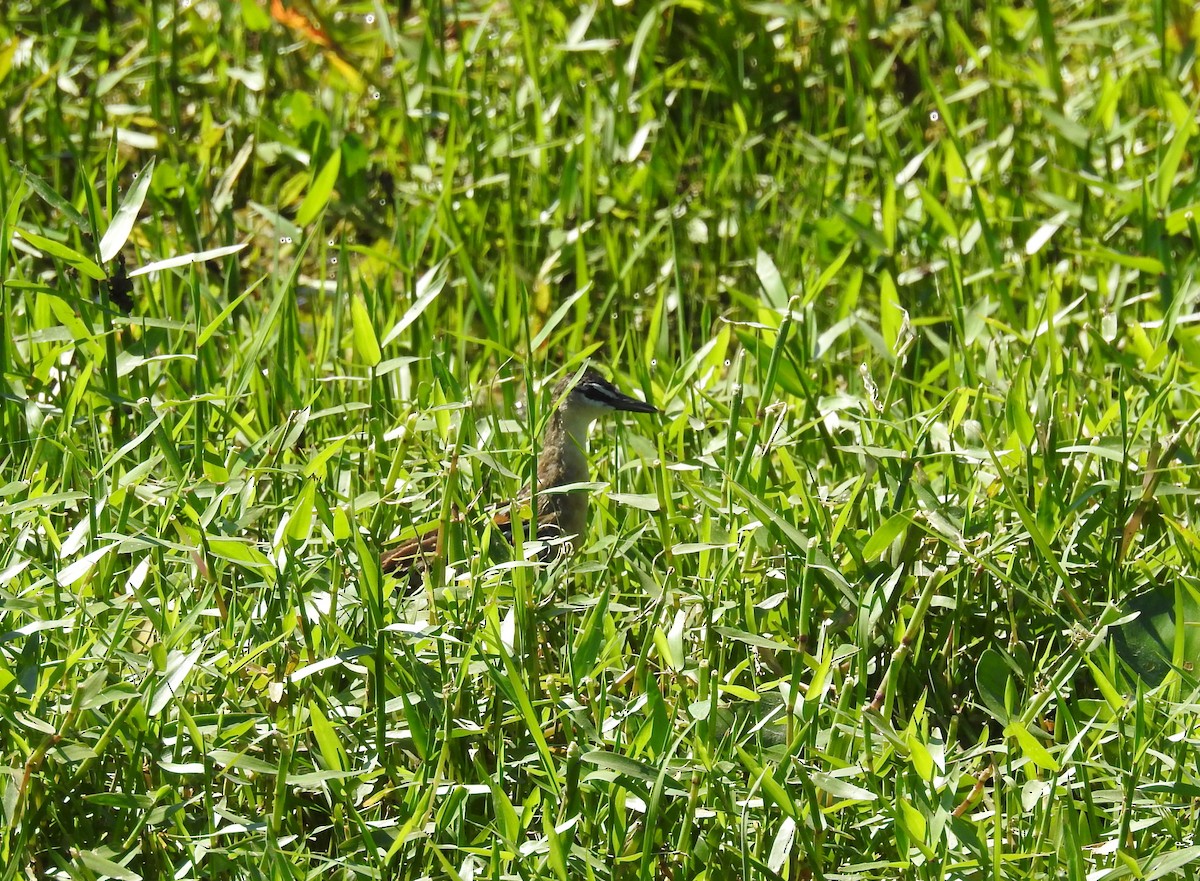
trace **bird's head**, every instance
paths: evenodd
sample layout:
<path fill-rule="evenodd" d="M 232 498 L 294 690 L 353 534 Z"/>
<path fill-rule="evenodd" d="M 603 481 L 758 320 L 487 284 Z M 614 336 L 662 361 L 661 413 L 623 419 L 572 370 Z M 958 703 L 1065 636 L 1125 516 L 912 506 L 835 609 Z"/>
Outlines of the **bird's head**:
<path fill-rule="evenodd" d="M 609 412 L 618 411 L 641 413 L 659 413 L 654 406 L 625 394 L 593 368 L 589 367 L 579 374 L 569 376 L 558 383 L 553 392 L 553 400 L 561 414 L 572 422 L 578 419 L 589 422 Z"/>

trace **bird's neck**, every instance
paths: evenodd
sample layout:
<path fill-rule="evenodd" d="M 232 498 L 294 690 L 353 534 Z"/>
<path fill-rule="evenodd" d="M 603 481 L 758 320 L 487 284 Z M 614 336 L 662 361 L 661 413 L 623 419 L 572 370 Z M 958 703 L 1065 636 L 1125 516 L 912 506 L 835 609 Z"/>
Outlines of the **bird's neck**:
<path fill-rule="evenodd" d="M 589 481 L 589 471 L 587 459 L 587 435 L 592 419 L 585 415 L 566 412 L 560 409 L 551 416 L 543 437 L 538 465 L 538 488 L 543 489 L 575 483 Z"/>

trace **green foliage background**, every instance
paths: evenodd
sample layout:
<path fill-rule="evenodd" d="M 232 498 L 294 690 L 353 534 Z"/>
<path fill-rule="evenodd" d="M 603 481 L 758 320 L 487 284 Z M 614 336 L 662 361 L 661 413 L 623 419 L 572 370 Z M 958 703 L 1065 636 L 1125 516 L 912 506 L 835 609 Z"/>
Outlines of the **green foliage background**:
<path fill-rule="evenodd" d="M 1197 379 L 1196 20 L 1186 2 L 721 2 L 340 4 L 8 2 L 0 20 L 0 468 L 0 879 L 27 878 L 1136 878 L 1195 877 L 1198 782 L 1196 449 Z M 592 443 L 598 485 L 584 555 L 550 567 L 492 561 L 483 503 L 513 496 L 531 473 L 550 380 L 591 358 L 665 414 L 606 424 Z M 379 548 L 438 521 L 448 525 L 448 568 L 413 594 L 379 573 Z"/>

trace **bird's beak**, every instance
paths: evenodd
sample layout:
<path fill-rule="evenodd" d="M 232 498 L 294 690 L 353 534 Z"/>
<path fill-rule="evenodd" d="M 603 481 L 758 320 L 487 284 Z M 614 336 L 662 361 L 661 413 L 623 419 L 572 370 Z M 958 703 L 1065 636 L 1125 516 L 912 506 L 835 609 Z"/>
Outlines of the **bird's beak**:
<path fill-rule="evenodd" d="M 652 405 L 619 392 L 610 402 L 615 410 L 638 413 L 658 414 L 660 411 Z"/>

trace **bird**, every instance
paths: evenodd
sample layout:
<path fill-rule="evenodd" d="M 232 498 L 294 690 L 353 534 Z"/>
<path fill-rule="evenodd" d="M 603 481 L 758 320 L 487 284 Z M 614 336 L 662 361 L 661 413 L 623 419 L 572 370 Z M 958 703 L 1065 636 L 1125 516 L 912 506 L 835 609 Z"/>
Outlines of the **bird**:
<path fill-rule="evenodd" d="M 538 457 L 535 491 L 529 486 L 518 496 L 518 502 L 536 499 L 537 513 L 536 536 L 539 540 L 561 538 L 546 550 L 544 558 L 553 558 L 564 545 L 572 552 L 587 527 L 588 495 L 585 489 L 560 492 L 554 490 L 590 481 L 590 471 L 587 456 L 587 440 L 590 427 L 596 419 L 610 412 L 660 414 L 659 410 L 650 404 L 625 394 L 593 367 L 588 367 L 557 382 L 552 394 L 553 410 L 545 427 Z M 419 584 L 431 563 L 442 550 L 442 533 L 438 526 L 384 553 L 381 558 L 382 571 L 398 577 L 408 577 L 411 584 Z M 493 523 L 511 542 L 513 533 L 510 510 L 496 512 L 492 518 Z"/>

